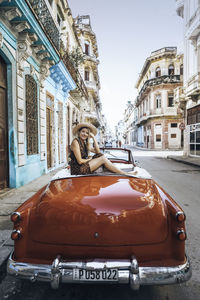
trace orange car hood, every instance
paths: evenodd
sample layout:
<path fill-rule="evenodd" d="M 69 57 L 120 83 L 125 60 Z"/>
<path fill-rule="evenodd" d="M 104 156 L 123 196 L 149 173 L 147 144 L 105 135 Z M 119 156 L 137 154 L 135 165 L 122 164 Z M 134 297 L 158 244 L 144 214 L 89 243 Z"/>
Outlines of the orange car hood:
<path fill-rule="evenodd" d="M 134 245 L 151 243 L 160 243 L 166 239 L 168 231 L 167 218 L 163 201 L 162 201 L 153 181 L 125 176 L 86 176 L 52 181 L 40 198 L 32 210 L 30 216 L 29 231 L 32 240 L 39 242 L 52 244 L 85 245 Z"/>

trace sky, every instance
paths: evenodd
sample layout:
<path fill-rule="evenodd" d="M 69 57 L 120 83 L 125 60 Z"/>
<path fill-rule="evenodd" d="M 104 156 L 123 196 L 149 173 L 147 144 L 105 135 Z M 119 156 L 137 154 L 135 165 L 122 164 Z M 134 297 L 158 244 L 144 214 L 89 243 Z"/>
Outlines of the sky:
<path fill-rule="evenodd" d="M 73 18 L 79 15 L 90 15 L 92 29 L 96 34 L 100 63 L 98 67 L 101 87 L 100 92 L 100 100 L 102 104 L 102 113 L 104 114 L 111 129 L 113 129 L 119 120 L 123 119 L 123 114 L 128 101 L 134 102 L 137 95 L 137 91 L 135 85 L 146 59 L 151 55 L 151 52 L 164 47 L 177 47 L 177 53 L 183 52 L 183 19 L 176 14 L 176 0 L 73 0 L 67 0 L 72 11 Z"/>

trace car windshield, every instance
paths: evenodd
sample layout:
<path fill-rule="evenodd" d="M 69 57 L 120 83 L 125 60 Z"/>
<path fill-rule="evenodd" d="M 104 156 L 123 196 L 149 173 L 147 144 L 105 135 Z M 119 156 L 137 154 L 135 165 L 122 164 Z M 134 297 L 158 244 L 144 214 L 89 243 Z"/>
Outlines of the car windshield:
<path fill-rule="evenodd" d="M 129 158 L 128 151 L 123 150 L 119 149 L 103 149 L 102 151 L 107 158 L 113 160 L 113 159 L 117 159 L 122 160 L 129 161 Z"/>

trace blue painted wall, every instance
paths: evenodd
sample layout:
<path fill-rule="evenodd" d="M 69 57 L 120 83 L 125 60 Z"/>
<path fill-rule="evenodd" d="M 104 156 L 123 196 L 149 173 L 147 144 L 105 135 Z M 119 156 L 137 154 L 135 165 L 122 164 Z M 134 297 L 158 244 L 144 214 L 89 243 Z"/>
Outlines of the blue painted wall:
<path fill-rule="evenodd" d="M 17 41 L 14 35 L 0 21 L 0 32 L 2 33 L 4 41 L 8 44 L 8 48 L 4 42 L 3 45 L 0 49 L 0 54 L 7 64 L 7 84 L 8 116 L 8 146 L 9 168 L 9 187 L 19 187 L 33 180 L 46 172 L 46 160 L 41 161 L 40 152 L 40 137 L 39 88 L 40 84 L 39 79 L 35 77 L 38 87 L 38 148 L 39 152 L 37 155 L 27 156 L 26 137 L 26 131 L 25 134 L 25 165 L 18 167 L 18 160 L 17 113 L 16 88 L 17 67 L 15 58 L 11 52 L 9 46 L 16 54 L 17 48 Z M 50 75 L 45 82 L 45 90 L 48 90 L 54 97 L 56 101 L 58 100 L 63 102 L 63 105 L 67 100 L 69 91 L 75 89 L 76 85 L 73 80 L 70 74 L 63 63 L 60 58 L 58 53 L 49 41 L 26 2 L 23 0 L 16 0 L 12 2 L 7 2 L 7 6 L 17 6 L 23 14 L 23 18 L 28 21 L 31 28 L 30 30 L 38 35 L 39 39 L 48 50 L 51 56 L 51 59 L 57 64 L 50 69 L 53 70 L 55 77 Z M 29 57 L 27 62 L 34 67 L 37 72 L 40 72 L 40 67 L 33 57 Z M 30 73 L 30 68 L 25 68 L 24 75 Z M 6 3 L 1 3 L 0 6 L 4 5 Z M 57 77 L 59 81 L 55 81 Z"/>

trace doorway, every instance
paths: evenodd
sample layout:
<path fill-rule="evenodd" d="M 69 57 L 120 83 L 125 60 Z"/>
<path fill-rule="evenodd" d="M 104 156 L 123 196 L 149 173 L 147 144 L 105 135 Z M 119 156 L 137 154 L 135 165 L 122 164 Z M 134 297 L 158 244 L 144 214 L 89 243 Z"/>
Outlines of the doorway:
<path fill-rule="evenodd" d="M 8 176 L 9 172 L 8 165 L 8 128 L 7 123 L 8 125 L 7 114 L 7 79 L 6 81 L 7 75 L 7 69 L 6 64 L 2 58 L 0 56 L 0 189 L 4 189 L 4 188 L 8 187 Z"/>
<path fill-rule="evenodd" d="M 52 150 L 53 144 L 53 112 L 54 114 L 53 107 L 53 97 L 48 94 L 47 93 L 46 100 L 46 140 L 47 158 L 47 168 L 49 169 L 53 167 L 53 148 Z"/>

